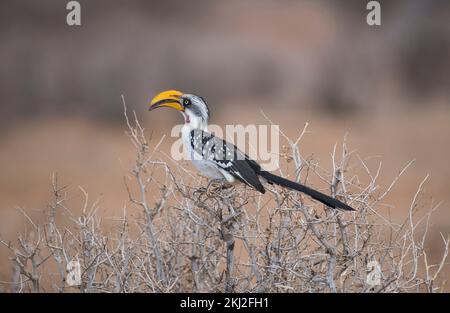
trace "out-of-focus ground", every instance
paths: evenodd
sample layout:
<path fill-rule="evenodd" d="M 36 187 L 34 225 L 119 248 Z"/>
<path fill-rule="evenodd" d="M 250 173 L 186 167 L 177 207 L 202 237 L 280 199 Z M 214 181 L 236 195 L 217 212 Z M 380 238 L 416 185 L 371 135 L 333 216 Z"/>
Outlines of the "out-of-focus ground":
<path fill-rule="evenodd" d="M 386 202 L 393 205 L 393 215 L 397 218 L 403 217 L 419 184 L 428 172 L 425 199 L 444 202 L 433 220 L 428 243 L 431 255 L 441 253 L 442 243 L 439 233 L 448 234 L 450 230 L 450 166 L 448 162 L 450 127 L 450 4 L 446 1 L 382 1 L 382 27 L 369 27 L 366 23 L 365 1 L 330 1 L 188 1 L 132 1 L 111 3 L 107 1 L 81 1 L 83 26 L 76 28 L 65 25 L 65 2 L 52 0 L 35 2 L 18 0 L 2 4 L 0 19 L 0 235 L 11 240 L 23 229 L 24 220 L 17 211 L 18 206 L 30 212 L 40 213 L 49 201 L 51 174 L 56 171 L 63 182 L 68 184 L 74 202 L 81 202 L 84 196 L 76 189 L 81 185 L 93 199 L 101 195 L 101 207 L 106 216 L 119 214 L 129 200 L 122 180 L 132 162 L 134 149 L 125 134 L 121 95 L 124 94 L 129 108 L 135 109 L 145 128 L 153 134 L 153 145 L 182 118 L 169 110 L 147 113 L 146 100 L 161 90 L 172 88 L 200 94 L 207 99 L 212 111 L 212 122 L 219 124 L 266 124 L 260 109 L 294 138 L 308 121 L 312 132 L 304 137 L 301 147 L 303 156 L 314 156 L 324 168 L 330 169 L 330 153 L 334 144 L 348 132 L 348 145 L 362 157 L 381 156 L 368 162 L 375 171 L 379 160 L 384 162 L 379 184 L 385 188 L 409 160 L 417 160 L 400 180 Z M 0 280 L 8 280 L 7 252 L 0 248 Z M 173 139 L 168 135 L 160 149 L 169 153 Z"/>

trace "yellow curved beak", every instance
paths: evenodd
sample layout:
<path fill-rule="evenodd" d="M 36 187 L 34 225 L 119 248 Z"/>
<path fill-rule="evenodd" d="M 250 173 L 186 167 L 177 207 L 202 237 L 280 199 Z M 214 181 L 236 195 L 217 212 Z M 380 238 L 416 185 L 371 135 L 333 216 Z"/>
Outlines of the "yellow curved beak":
<path fill-rule="evenodd" d="M 175 90 L 169 90 L 162 92 L 157 95 L 153 98 L 149 104 L 149 110 L 152 110 L 161 107 L 168 107 L 173 108 L 180 111 L 184 111 L 184 107 L 179 103 L 180 98 L 183 94 L 182 92 Z"/>

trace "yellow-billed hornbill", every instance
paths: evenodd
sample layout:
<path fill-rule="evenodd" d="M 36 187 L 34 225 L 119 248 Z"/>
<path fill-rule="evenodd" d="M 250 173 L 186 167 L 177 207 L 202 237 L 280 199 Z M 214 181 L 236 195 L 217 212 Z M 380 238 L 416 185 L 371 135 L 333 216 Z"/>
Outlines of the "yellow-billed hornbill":
<path fill-rule="evenodd" d="M 260 180 L 302 192 L 332 208 L 348 210 L 354 210 L 352 207 L 336 199 L 298 183 L 283 178 L 263 170 L 260 165 L 238 149 L 235 145 L 231 144 L 220 138 L 216 137 L 207 130 L 209 115 L 209 110 L 205 100 L 201 97 L 193 94 L 185 94 L 176 90 L 168 90 L 158 94 L 151 100 L 149 110 L 151 110 L 161 107 L 168 107 L 176 109 L 183 115 L 185 123 L 182 129 L 182 135 L 183 143 L 189 154 L 194 165 L 203 175 L 215 180 L 224 180 L 229 183 L 240 181 L 252 187 L 262 193 L 265 193 L 265 189 Z"/>

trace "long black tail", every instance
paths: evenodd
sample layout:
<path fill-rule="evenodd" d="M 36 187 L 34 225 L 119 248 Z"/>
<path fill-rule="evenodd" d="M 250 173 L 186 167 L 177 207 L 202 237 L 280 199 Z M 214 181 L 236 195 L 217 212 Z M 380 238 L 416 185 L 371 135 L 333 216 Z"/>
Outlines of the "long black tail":
<path fill-rule="evenodd" d="M 285 187 L 302 192 L 308 195 L 314 199 L 321 202 L 326 205 L 332 208 L 338 208 L 351 211 L 354 211 L 354 209 L 346 204 L 336 199 L 326 195 L 318 191 L 312 189 L 308 187 L 292 181 L 283 178 L 266 171 L 260 171 L 259 175 L 266 179 L 269 182 Z"/>

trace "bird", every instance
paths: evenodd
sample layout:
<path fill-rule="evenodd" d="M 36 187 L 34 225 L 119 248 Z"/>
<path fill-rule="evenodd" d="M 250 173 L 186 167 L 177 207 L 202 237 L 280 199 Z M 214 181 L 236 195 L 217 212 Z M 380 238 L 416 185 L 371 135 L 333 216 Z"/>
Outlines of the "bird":
<path fill-rule="evenodd" d="M 240 150 L 234 145 L 208 132 L 208 124 L 210 113 L 206 100 L 200 96 L 175 90 L 167 90 L 157 94 L 148 104 L 148 111 L 164 107 L 175 109 L 180 112 L 184 118 L 184 124 L 181 130 L 183 144 L 189 155 L 193 164 L 202 175 L 210 179 L 230 184 L 241 182 L 264 194 L 266 190 L 263 183 L 273 184 L 303 193 L 331 208 L 354 211 L 352 207 L 339 200 L 299 183 L 291 181 L 265 170 L 254 160 Z"/>

